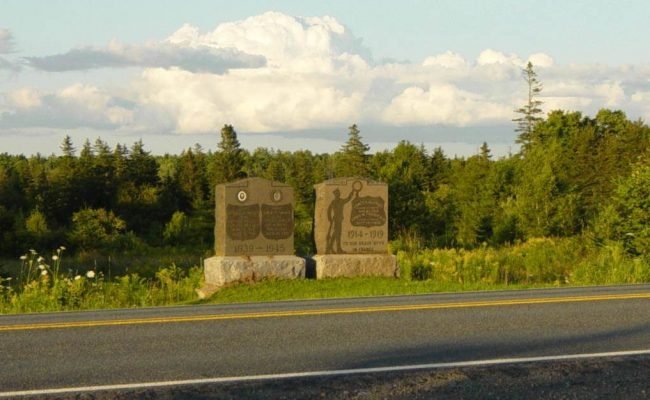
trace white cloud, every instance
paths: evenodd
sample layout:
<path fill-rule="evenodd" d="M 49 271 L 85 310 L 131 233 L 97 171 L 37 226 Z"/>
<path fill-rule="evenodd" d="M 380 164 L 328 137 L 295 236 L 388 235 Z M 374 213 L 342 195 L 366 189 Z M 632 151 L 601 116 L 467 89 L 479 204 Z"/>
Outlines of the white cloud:
<path fill-rule="evenodd" d="M 639 90 L 630 96 L 631 104 L 640 112 L 641 116 L 646 122 L 650 121 L 650 91 L 645 91 Z"/>
<path fill-rule="evenodd" d="M 135 114 L 135 106 L 129 104 L 124 99 L 115 98 L 95 87 L 79 84 L 75 84 L 57 92 L 43 95 L 30 88 L 24 88 L 7 94 L 8 104 L 14 110 L 0 114 L 0 128 L 40 127 L 59 128 L 65 128 L 90 127 L 102 129 L 115 129 L 133 124 Z"/>
<path fill-rule="evenodd" d="M 556 109 L 581 110 L 596 111 L 589 106 L 594 105 L 596 109 L 601 108 L 617 108 L 626 105 L 628 96 L 626 96 L 622 83 L 618 81 L 612 81 L 606 80 L 593 82 L 587 78 L 582 80 L 566 80 L 558 81 L 554 80 L 544 85 L 542 101 L 544 101 L 543 108 L 548 111 Z"/>
<path fill-rule="evenodd" d="M 196 28 L 185 25 L 166 40 L 176 45 L 237 48 L 246 53 L 262 55 L 268 62 L 267 67 L 247 70 L 232 70 L 228 75 L 194 74 L 178 70 L 149 69 L 142 74 L 141 100 L 144 104 L 155 105 L 169 111 L 177 121 L 176 131 L 182 133 L 215 132 L 225 123 L 231 123 L 243 131 L 262 132 L 320 127 L 353 121 L 360 117 L 365 93 L 370 82 L 369 74 L 371 69 L 360 42 L 346 28 L 331 17 L 313 18 L 292 17 L 278 13 L 271 12 L 245 20 L 220 25 L 213 31 L 202 35 Z"/>
<path fill-rule="evenodd" d="M 268 12 L 261 15 L 251 17 L 241 21 L 220 24 L 214 31 L 202 34 L 195 28 L 186 24 L 166 40 L 165 42 L 192 47 L 202 47 L 219 49 L 234 48 L 248 54 L 262 55 L 267 61 L 270 68 L 290 69 L 294 71 L 310 73 L 319 72 L 332 72 L 339 67 L 347 66 L 351 57 L 358 66 L 364 66 L 369 59 L 369 52 L 361 45 L 361 41 L 353 36 L 349 30 L 332 17 L 295 17 L 276 12 Z"/>
<path fill-rule="evenodd" d="M 410 87 L 393 99 L 385 111 L 383 117 L 384 122 L 400 125 L 443 124 L 449 124 L 459 126 L 465 126 L 473 124 L 501 122 L 512 114 L 512 108 L 490 101 L 479 94 L 467 92 L 449 84 L 428 87 L 428 91 L 418 87 Z"/>
<path fill-rule="evenodd" d="M 544 96 L 543 99 L 542 109 L 546 112 L 559 109 L 564 110 L 583 110 L 591 106 L 594 101 L 590 98 L 586 97 L 574 96 Z"/>
<path fill-rule="evenodd" d="M 463 57 L 456 53 L 449 51 L 445 52 L 445 53 L 434 56 L 427 57 L 423 62 L 422 65 L 426 67 L 429 66 L 434 66 L 452 69 L 463 69 L 468 67 L 468 63 Z"/>
<path fill-rule="evenodd" d="M 42 103 L 40 95 L 37 91 L 31 88 L 24 88 L 9 93 L 8 96 L 9 104 L 17 108 L 23 109 L 26 108 L 31 108 L 41 106 Z"/>
<path fill-rule="evenodd" d="M 477 59 L 477 64 L 480 66 L 497 64 L 502 65 L 511 65 L 519 67 L 523 66 L 523 62 L 517 55 L 513 54 L 507 54 L 491 49 L 487 49 L 482 51 Z"/>
<path fill-rule="evenodd" d="M 146 71 L 143 75 L 141 102 L 146 105 L 155 105 L 167 110 L 177 121 L 176 131 L 180 133 L 215 132 L 225 123 L 231 123 L 242 131 L 263 132 L 279 130 L 328 126 L 335 123 L 345 123 L 355 119 L 362 100 L 362 94 L 353 90 L 349 91 L 332 85 L 279 71 L 234 71 L 226 76 L 208 75 L 196 76 L 185 71 L 156 69 Z"/>
<path fill-rule="evenodd" d="M 550 56 L 544 53 L 536 53 L 529 56 L 528 61 L 532 63 L 535 69 L 539 67 L 544 68 L 550 67 L 554 65 L 554 59 Z"/>
<path fill-rule="evenodd" d="M 631 97 L 632 102 L 639 103 L 650 103 L 650 91 L 636 91 Z"/>

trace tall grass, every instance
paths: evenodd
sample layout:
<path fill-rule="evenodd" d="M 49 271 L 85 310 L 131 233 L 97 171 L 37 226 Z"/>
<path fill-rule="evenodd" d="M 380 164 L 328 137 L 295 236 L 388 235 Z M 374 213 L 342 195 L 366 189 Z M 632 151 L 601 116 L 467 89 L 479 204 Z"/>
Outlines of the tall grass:
<path fill-rule="evenodd" d="M 431 280 L 439 282 L 498 284 L 525 284 L 584 285 L 650 282 L 650 263 L 645 257 L 632 257 L 626 254 L 622 244 L 613 242 L 597 248 L 581 237 L 571 238 L 543 238 L 531 239 L 524 243 L 498 248 L 483 246 L 473 250 L 455 249 L 419 249 L 413 250 L 410 246 L 397 251 L 402 276 L 412 280 Z"/>
<path fill-rule="evenodd" d="M 16 283 L 12 278 L 0 278 L 0 313 L 18 313 L 111 308 L 126 308 L 177 304 L 196 300 L 195 290 L 202 285 L 203 273 L 202 268 L 194 267 L 187 269 L 179 268 L 174 264 L 158 270 L 152 278 L 144 278 L 136 273 L 132 273 L 108 280 L 103 272 L 90 269 L 84 274 L 74 274 L 69 269 L 67 275 L 61 272 L 62 261 L 64 248 L 59 248 L 52 257 L 52 265 L 46 264 L 47 259 L 33 250 L 21 257 L 21 266 Z"/>

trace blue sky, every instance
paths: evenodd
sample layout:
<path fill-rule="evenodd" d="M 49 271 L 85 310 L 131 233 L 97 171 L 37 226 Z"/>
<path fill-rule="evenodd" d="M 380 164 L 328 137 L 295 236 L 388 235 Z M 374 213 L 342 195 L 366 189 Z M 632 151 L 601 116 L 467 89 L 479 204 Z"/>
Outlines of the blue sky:
<path fill-rule="evenodd" d="M 502 155 L 513 147 L 512 112 L 525 95 L 519 69 L 532 60 L 544 85 L 543 98 L 547 110 L 555 108 L 578 110 L 590 115 L 604 107 L 622 109 L 632 118 L 650 118 L 650 53 L 641 48 L 644 38 L 650 37 L 650 5 L 644 1 L 417 1 L 266 1 L 78 0 L 56 1 L 3 0 L 0 4 L 0 153 L 55 153 L 63 135 L 69 134 L 78 142 L 100 136 L 112 144 L 142 139 L 156 153 L 177 152 L 197 142 L 214 149 L 220 125 L 233 123 L 246 147 L 266 146 L 291 150 L 335 151 L 345 139 L 348 126 L 356 122 L 374 151 L 390 147 L 403 138 L 430 147 L 441 145 L 448 154 L 472 154 L 484 140 Z"/>

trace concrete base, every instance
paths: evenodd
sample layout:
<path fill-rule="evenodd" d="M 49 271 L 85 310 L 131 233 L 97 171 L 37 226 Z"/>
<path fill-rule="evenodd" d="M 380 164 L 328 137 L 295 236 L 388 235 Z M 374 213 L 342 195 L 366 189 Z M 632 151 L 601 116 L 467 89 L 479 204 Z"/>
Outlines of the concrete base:
<path fill-rule="evenodd" d="M 288 279 L 305 278 L 305 259 L 294 256 L 253 256 L 249 257 L 235 256 L 216 256 L 204 259 L 204 264 L 205 286 L 197 291 L 200 298 L 206 298 L 224 286 L 236 282 L 253 282 L 268 278 Z"/>
<path fill-rule="evenodd" d="M 376 276 L 399 277 L 400 272 L 395 255 L 383 254 L 329 254 L 327 255 L 315 255 L 313 259 L 315 263 L 315 272 L 316 279 L 342 277 Z"/>

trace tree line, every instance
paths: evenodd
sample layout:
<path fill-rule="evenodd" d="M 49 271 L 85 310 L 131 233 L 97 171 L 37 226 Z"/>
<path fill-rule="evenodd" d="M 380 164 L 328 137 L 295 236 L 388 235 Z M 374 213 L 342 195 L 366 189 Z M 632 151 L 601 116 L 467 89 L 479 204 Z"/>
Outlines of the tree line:
<path fill-rule="evenodd" d="M 209 251 L 213 245 L 214 185 L 236 179 L 255 176 L 289 183 L 295 190 L 296 246 L 299 254 L 312 254 L 311 227 L 314 203 L 313 184 L 338 176 L 363 176 L 389 183 L 389 227 L 392 238 L 408 236 L 429 247 L 453 247 L 502 246 L 535 237 L 584 235 L 596 244 L 611 240 L 622 241 L 631 254 L 649 254 L 650 244 L 650 129 L 644 122 L 630 120 L 622 111 L 603 109 L 592 118 L 579 112 L 556 110 L 545 116 L 519 120 L 521 151 L 496 159 L 485 142 L 474 156 L 449 158 L 440 147 L 428 152 L 424 147 L 403 140 L 393 149 L 370 154 L 357 125 L 350 126 L 347 141 L 335 154 L 317 154 L 304 150 L 291 152 L 258 148 L 251 152 L 241 148 L 234 127 L 225 124 L 215 152 L 196 145 L 176 155 L 153 156 L 141 140 L 129 147 L 119 144 L 112 148 L 100 139 L 85 142 L 78 151 L 68 136 L 61 143 L 61 155 L 20 155 L 0 154 L 0 255 L 17 256 L 30 247 L 55 248 L 63 244 L 80 251 L 113 251 L 137 248 L 172 246 Z"/>

